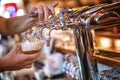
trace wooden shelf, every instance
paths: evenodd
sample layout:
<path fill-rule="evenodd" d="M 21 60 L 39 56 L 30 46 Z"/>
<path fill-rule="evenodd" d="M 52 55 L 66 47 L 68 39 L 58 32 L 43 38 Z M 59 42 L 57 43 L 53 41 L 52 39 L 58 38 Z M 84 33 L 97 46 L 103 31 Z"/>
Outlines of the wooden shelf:
<path fill-rule="evenodd" d="M 120 39 L 120 33 L 115 33 L 117 34 L 110 32 L 98 31 L 96 31 L 95 34 L 97 36 L 107 37 L 111 38 L 115 38 Z"/>
<path fill-rule="evenodd" d="M 120 49 L 116 49 L 111 47 L 112 48 L 104 48 L 98 47 L 99 50 L 108 52 L 112 52 L 113 54 L 116 53 L 120 55 Z"/>
<path fill-rule="evenodd" d="M 95 55 L 96 58 L 98 62 L 106 65 L 109 66 L 117 68 L 120 68 L 120 54 L 116 53 L 107 52 L 103 51 L 99 52 L 101 53 Z"/>

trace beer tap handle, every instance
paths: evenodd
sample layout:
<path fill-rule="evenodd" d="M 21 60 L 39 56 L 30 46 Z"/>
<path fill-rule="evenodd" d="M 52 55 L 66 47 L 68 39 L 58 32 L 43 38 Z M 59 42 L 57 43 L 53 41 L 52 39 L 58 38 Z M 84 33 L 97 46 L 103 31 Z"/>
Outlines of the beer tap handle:
<path fill-rule="evenodd" d="M 62 30 L 68 30 L 67 25 L 66 27 L 66 22 L 65 22 L 63 9 L 60 9 L 60 15 L 59 20 L 62 27 Z"/>

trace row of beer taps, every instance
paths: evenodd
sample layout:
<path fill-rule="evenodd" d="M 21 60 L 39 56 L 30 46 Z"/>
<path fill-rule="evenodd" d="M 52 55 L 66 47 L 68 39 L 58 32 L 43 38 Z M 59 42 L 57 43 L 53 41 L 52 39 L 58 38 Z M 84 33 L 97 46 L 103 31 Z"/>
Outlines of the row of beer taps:
<path fill-rule="evenodd" d="M 40 24 L 38 24 L 36 25 L 40 27 L 40 33 L 42 37 L 42 32 L 45 28 L 49 29 L 49 32 L 47 32 L 46 41 L 47 46 L 49 46 L 50 40 L 50 35 L 52 30 L 56 30 L 61 29 L 64 31 L 64 30 L 68 30 L 68 28 L 79 28 L 83 30 L 95 29 L 107 27 L 120 25 L 120 16 L 118 12 L 117 11 L 119 10 L 120 6 L 120 2 L 115 2 L 117 3 L 109 4 L 102 4 L 94 6 L 88 7 L 89 6 L 81 7 L 83 8 L 77 10 L 73 10 L 68 8 L 69 9 L 62 9 L 62 7 L 59 11 L 59 12 L 58 16 L 56 16 L 50 15 L 49 20 L 48 22 L 43 22 Z"/>

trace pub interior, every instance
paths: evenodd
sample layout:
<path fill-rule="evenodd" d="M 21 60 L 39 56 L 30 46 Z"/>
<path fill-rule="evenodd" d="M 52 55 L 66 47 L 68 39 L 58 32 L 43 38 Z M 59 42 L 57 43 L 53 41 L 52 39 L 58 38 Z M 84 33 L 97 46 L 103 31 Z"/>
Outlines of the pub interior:
<path fill-rule="evenodd" d="M 9 53 L 13 47 L 14 46 L 18 43 L 23 43 L 23 38 L 28 37 L 32 35 L 35 35 L 32 37 L 39 38 L 37 37 L 36 37 L 37 33 L 39 33 L 39 37 L 43 37 L 42 40 L 44 44 L 40 43 L 35 44 L 42 47 L 41 48 L 40 50 L 39 48 L 40 54 L 38 58 L 33 64 L 31 68 L 9 71 L 0 72 L 0 80 L 120 80 L 120 25 L 120 1 L 118 0 L 0 0 L 0 16 L 7 18 L 18 16 L 21 16 L 26 14 L 29 13 L 29 8 L 31 7 L 35 7 L 39 5 L 47 6 L 48 5 L 54 2 L 58 2 L 59 3 L 57 7 L 55 7 L 55 16 L 50 16 L 50 22 L 48 23 L 43 23 L 40 25 L 36 25 L 31 28 L 31 33 L 27 31 L 23 33 L 7 36 L 7 37 L 0 34 L 0 59 Z M 26 46 L 29 47 L 35 48 L 35 46 Z M 58 24 L 57 28 L 53 26 Z M 32 40 L 33 43 L 36 40 Z M 7 4 L 8 6 L 5 5 Z M 24 34 L 29 34 L 27 35 Z"/>

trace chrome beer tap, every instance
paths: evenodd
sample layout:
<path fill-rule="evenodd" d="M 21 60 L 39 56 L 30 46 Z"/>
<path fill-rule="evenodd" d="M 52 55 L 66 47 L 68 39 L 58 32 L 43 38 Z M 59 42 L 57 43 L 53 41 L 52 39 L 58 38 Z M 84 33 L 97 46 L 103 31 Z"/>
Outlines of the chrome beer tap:
<path fill-rule="evenodd" d="M 67 28 L 64 16 L 63 9 L 60 9 L 60 14 L 59 12 L 60 15 L 59 20 L 62 27 L 62 30 L 68 30 L 68 28 Z"/>
<path fill-rule="evenodd" d="M 46 40 L 45 38 L 46 42 L 45 42 L 47 47 L 51 46 L 50 45 L 51 36 L 51 32 L 54 30 L 57 30 L 59 28 L 57 27 L 53 27 L 50 29 L 49 30 L 46 34 Z"/>
<path fill-rule="evenodd" d="M 99 73 L 98 74 L 96 59 L 94 58 L 95 52 L 94 38 L 92 33 L 91 30 L 102 28 L 113 27 L 111 26 L 116 26 L 120 25 L 120 13 L 117 12 L 119 11 L 115 11 L 119 9 L 120 9 L 120 2 L 118 2 L 116 3 L 104 5 L 98 5 L 95 7 L 93 6 L 92 8 L 88 8 L 84 10 L 84 9 L 78 12 L 82 12 L 75 18 L 79 20 L 76 26 L 73 21 L 74 32 L 75 37 L 76 53 L 78 58 L 78 62 L 80 71 L 80 79 L 83 80 L 100 80 Z M 70 26 L 68 23 L 68 27 Z"/>

